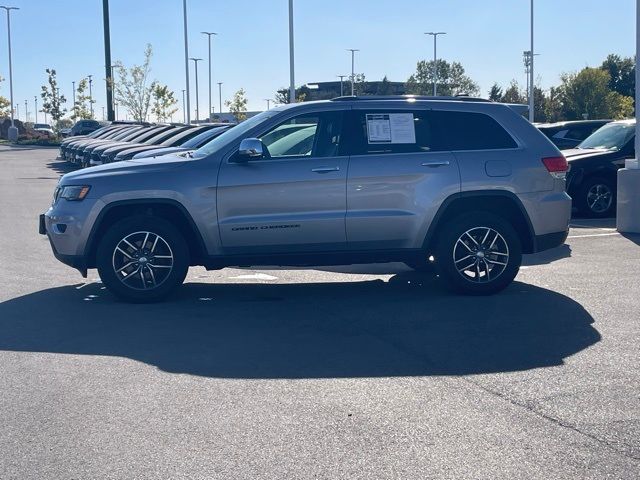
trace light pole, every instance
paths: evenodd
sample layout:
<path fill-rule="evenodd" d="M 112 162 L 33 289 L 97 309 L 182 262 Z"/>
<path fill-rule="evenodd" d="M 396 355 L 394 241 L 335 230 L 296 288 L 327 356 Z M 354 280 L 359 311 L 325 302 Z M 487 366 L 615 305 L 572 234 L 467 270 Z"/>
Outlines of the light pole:
<path fill-rule="evenodd" d="M 93 119 L 94 113 L 93 108 L 92 89 L 92 75 L 88 75 L 89 83 L 89 92 L 90 110 L 90 114 L 92 119 Z"/>
<path fill-rule="evenodd" d="M 72 81 L 73 102 L 72 106 L 73 116 L 73 120 L 75 121 L 77 116 L 76 101 L 75 92 L 76 94 L 75 81 Z"/>
<path fill-rule="evenodd" d="M 114 113 L 115 119 L 117 122 L 118 118 L 118 105 L 117 101 L 114 101 Z"/>
<path fill-rule="evenodd" d="M 37 100 L 37 96 L 34 96 L 34 104 L 35 118 L 35 122 L 33 123 L 38 123 L 38 117 Z"/>
<path fill-rule="evenodd" d="M 187 19 L 187 5 L 186 0 L 183 0 L 183 7 L 184 29 L 184 37 L 185 59 L 185 71 L 186 105 L 186 122 L 184 123 L 190 124 L 190 93 L 189 70 L 189 66 L 188 62 L 189 58 L 188 49 L 188 42 Z"/>
<path fill-rule="evenodd" d="M 16 117 L 19 121 L 20 117 L 19 119 L 20 116 L 19 113 L 19 104 L 16 103 Z"/>
<path fill-rule="evenodd" d="M 294 53 L 294 38 L 293 15 L 293 0 L 289 0 L 289 45 L 290 67 L 290 76 L 289 99 L 289 103 L 296 103 L 295 84 L 295 76 Z"/>
<path fill-rule="evenodd" d="M 25 122 L 28 122 L 28 102 L 29 101 L 25 100 Z"/>
<path fill-rule="evenodd" d="M 207 117 L 209 121 L 211 119 L 212 105 L 212 72 L 211 49 L 211 35 L 218 35 L 214 32 L 207 32 L 205 31 L 200 33 L 208 36 L 208 67 L 209 71 L 208 82 L 208 115 Z"/>
<path fill-rule="evenodd" d="M 112 122 L 115 118 L 114 111 L 114 85 L 115 85 L 113 73 L 113 67 L 111 64 L 110 30 L 109 23 L 109 0 L 103 0 L 103 33 L 104 37 L 105 59 L 106 98 L 107 108 L 107 119 Z"/>
<path fill-rule="evenodd" d="M 10 10 L 19 10 L 19 7 L 5 6 L 0 6 L 2 8 L 6 10 L 7 16 L 7 24 L 8 46 L 9 73 L 10 95 L 10 101 L 12 106 L 14 99 L 13 96 L 13 88 L 12 65 L 11 39 L 10 22 Z M 11 109 L 11 125 L 8 130 L 8 140 L 13 142 L 17 141 L 18 137 L 18 130 L 15 126 L 14 122 L 13 109 Z"/>
<path fill-rule="evenodd" d="M 354 69 L 355 63 L 355 52 L 359 52 L 359 49 L 348 49 L 346 50 L 351 52 L 351 96 L 355 96 L 355 67 Z"/>
<path fill-rule="evenodd" d="M 187 124 L 186 123 L 186 119 L 185 100 L 185 89 L 182 89 L 182 99 L 183 117 L 183 123 Z"/>
<path fill-rule="evenodd" d="M 531 26 L 530 37 L 531 35 L 530 56 L 529 83 L 530 92 L 529 93 L 529 120 L 532 124 L 535 118 L 535 114 L 534 107 L 535 109 L 534 88 L 534 55 L 535 57 L 534 48 L 534 0 L 531 0 L 530 4 L 531 6 L 531 19 L 530 17 Z"/>
<path fill-rule="evenodd" d="M 197 63 L 203 59 L 199 58 L 193 58 L 193 57 L 189 59 L 193 61 L 194 61 L 195 69 L 195 87 L 196 103 L 195 108 L 196 118 L 196 122 L 199 122 L 199 97 L 198 76 L 198 70 Z"/>
<path fill-rule="evenodd" d="M 425 35 L 433 36 L 434 45 L 433 78 L 434 82 L 433 87 L 433 97 L 437 96 L 437 72 L 438 74 L 437 65 L 437 35 L 446 35 L 446 32 L 425 32 Z"/>
<path fill-rule="evenodd" d="M 344 95 L 343 84 L 343 79 L 347 77 L 346 75 L 339 75 L 337 76 L 340 80 L 340 96 L 342 96 Z"/>
<path fill-rule="evenodd" d="M 267 103 L 267 110 L 271 109 L 270 108 L 270 105 L 271 99 L 264 99 Z"/>
<path fill-rule="evenodd" d="M 219 113 L 222 113 L 222 86 L 223 82 L 218 82 L 219 92 Z"/>
<path fill-rule="evenodd" d="M 102 106 L 102 119 L 104 122 L 105 118 L 105 108 L 106 107 Z"/>

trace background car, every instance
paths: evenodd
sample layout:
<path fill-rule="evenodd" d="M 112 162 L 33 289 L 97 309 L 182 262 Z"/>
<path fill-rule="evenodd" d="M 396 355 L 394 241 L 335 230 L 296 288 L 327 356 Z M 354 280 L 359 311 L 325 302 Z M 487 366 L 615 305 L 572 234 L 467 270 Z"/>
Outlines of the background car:
<path fill-rule="evenodd" d="M 592 217 L 609 217 L 614 215 L 616 206 L 617 174 L 618 169 L 624 167 L 625 159 L 635 157 L 635 120 L 612 122 L 602 127 L 582 142 L 577 148 L 563 152 L 568 161 L 570 168 L 567 177 L 567 191 L 573 200 L 573 205 L 581 214 Z"/>
<path fill-rule="evenodd" d="M 81 135 L 86 135 L 104 126 L 99 122 L 95 120 L 88 119 L 84 119 L 76 122 L 70 131 L 70 136 Z"/>
<path fill-rule="evenodd" d="M 42 123 L 35 123 L 32 128 L 36 131 L 44 133 L 50 136 L 54 136 L 54 132 L 50 124 Z"/>
<path fill-rule="evenodd" d="M 207 130 L 197 135 L 179 146 L 171 147 L 160 147 L 153 149 L 144 151 L 140 153 L 136 153 L 133 157 L 133 159 L 153 158 L 153 157 L 190 151 L 201 147 L 234 125 L 225 125 L 223 126 L 217 126 L 209 130 Z"/>
<path fill-rule="evenodd" d="M 570 121 L 555 123 L 537 125 L 537 128 L 543 133 L 561 150 L 566 149 L 574 148 L 597 130 L 612 120 L 581 120 L 579 121 Z"/>

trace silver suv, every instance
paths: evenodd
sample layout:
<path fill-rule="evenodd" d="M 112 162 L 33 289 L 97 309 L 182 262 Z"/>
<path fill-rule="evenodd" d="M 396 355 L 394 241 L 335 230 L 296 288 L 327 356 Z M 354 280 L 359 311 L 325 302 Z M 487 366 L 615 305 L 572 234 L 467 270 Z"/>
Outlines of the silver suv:
<path fill-rule="evenodd" d="M 343 98 L 283 106 L 262 113 L 225 132 L 189 156 L 169 156 L 104 165 L 67 174 L 60 179 L 50 209 L 40 219 L 40 233 L 48 235 L 55 257 L 86 275 L 87 269 L 96 267 L 107 289 L 125 300 L 142 302 L 163 299 L 184 281 L 189 265 L 202 265 L 209 269 L 255 265 L 308 266 L 401 261 L 419 270 L 435 266 L 442 280 L 457 292 L 488 295 L 506 288 L 518 273 L 523 253 L 532 253 L 558 246 L 566 240 L 572 200 L 565 192 L 566 160 L 549 140 L 509 106 L 470 98 L 388 97 Z"/>

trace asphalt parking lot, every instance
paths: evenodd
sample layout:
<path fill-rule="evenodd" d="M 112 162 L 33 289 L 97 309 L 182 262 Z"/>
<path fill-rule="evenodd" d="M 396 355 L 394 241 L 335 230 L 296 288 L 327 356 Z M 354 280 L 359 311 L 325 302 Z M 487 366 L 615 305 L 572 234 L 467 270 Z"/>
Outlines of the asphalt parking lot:
<path fill-rule="evenodd" d="M 566 246 L 527 258 L 516 282 L 499 296 L 481 298 L 455 296 L 442 289 L 434 278 L 416 274 L 397 264 L 317 269 L 228 269 L 210 272 L 192 267 L 185 287 L 170 302 L 154 305 L 130 305 L 117 302 L 101 285 L 94 270 L 87 279 L 55 260 L 45 238 L 37 234 L 37 215 L 47 209 L 57 178 L 69 167 L 54 160 L 56 149 L 0 147 L 0 253 L 0 479 L 161 478 L 472 478 L 477 479 L 640 478 L 640 236 L 618 235 L 611 220 L 575 220 Z"/>

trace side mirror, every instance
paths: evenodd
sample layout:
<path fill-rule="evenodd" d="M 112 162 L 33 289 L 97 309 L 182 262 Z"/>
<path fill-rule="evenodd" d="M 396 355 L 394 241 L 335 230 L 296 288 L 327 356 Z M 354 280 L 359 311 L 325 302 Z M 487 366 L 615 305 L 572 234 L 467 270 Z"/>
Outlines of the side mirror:
<path fill-rule="evenodd" d="M 256 138 L 246 138 L 241 141 L 238 153 L 238 160 L 242 162 L 243 161 L 250 161 L 248 160 L 263 158 L 264 155 L 262 142 Z"/>

